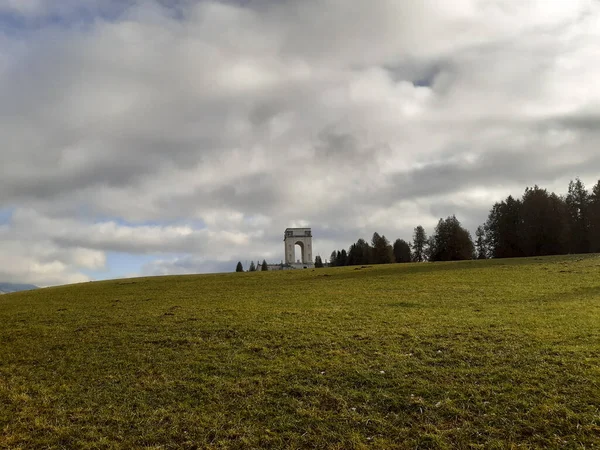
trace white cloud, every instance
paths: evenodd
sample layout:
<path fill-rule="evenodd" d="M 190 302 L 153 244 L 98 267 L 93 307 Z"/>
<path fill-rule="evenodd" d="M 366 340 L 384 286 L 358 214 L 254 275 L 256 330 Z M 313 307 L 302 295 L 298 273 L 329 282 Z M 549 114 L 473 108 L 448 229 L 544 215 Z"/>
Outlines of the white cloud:
<path fill-rule="evenodd" d="M 77 271 L 83 268 L 97 268 L 104 264 L 104 255 L 100 252 L 93 252 L 87 249 L 79 249 L 65 250 L 47 241 L 13 240 L 7 240 L 5 236 L 0 233 L 0 278 L 17 282 L 30 283 L 42 286 L 69 283 L 85 282 L 89 280 L 88 276 Z"/>

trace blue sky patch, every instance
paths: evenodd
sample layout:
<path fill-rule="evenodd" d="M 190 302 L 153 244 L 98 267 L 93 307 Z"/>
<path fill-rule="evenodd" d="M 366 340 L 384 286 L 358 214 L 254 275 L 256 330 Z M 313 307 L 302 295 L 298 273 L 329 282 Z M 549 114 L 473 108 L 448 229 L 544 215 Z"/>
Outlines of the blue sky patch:
<path fill-rule="evenodd" d="M 6 224 L 10 222 L 13 214 L 15 210 L 15 208 L 0 208 L 0 225 Z"/>
<path fill-rule="evenodd" d="M 106 252 L 106 263 L 107 269 L 98 271 L 86 270 L 80 271 L 94 280 L 102 280 L 133 276 L 140 276 L 142 267 L 147 264 L 157 259 L 156 255 L 135 255 L 127 253 L 115 252 Z"/>

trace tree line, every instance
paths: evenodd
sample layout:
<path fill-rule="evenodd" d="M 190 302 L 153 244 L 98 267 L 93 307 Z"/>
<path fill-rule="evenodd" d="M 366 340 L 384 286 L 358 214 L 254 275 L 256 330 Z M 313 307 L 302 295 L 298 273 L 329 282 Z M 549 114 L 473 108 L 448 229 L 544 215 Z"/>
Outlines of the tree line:
<path fill-rule="evenodd" d="M 419 225 L 414 230 L 411 243 L 399 238 L 392 244 L 385 236 L 374 233 L 370 243 L 361 238 L 346 250 L 336 250 L 331 253 L 329 265 L 336 266 L 434 261 L 448 261 L 474 259 L 520 257 L 566 254 L 571 253 L 600 253 L 600 181 L 588 192 L 580 178 L 570 182 L 567 194 L 560 196 L 539 187 L 527 188 L 521 198 L 508 197 L 504 200 L 493 205 L 485 222 L 477 228 L 474 242 L 469 231 L 465 229 L 454 215 L 440 219 L 431 236 L 427 236 L 424 228 Z"/>
<path fill-rule="evenodd" d="M 267 260 L 263 260 L 261 264 L 258 260 L 255 265 L 254 261 L 251 261 L 248 271 L 250 272 L 259 271 L 268 271 L 268 265 L 266 261 Z M 244 272 L 243 264 L 239 260 L 236 266 L 236 272 Z"/>
<path fill-rule="evenodd" d="M 552 255 L 575 253 L 600 253 L 600 181 L 588 192 L 581 180 L 577 179 L 569 183 L 567 195 L 561 196 L 536 186 L 526 189 L 522 198 L 515 199 L 511 196 L 493 206 L 485 223 L 477 229 L 477 240 L 478 256 L 498 258 Z"/>
<path fill-rule="evenodd" d="M 579 178 L 569 182 L 567 195 L 558 195 L 536 186 L 526 188 L 522 197 L 516 198 L 510 195 L 505 199 L 493 205 L 485 222 L 476 229 L 475 240 L 454 215 L 440 219 L 431 236 L 427 236 L 425 229 L 420 225 L 414 228 L 411 242 L 398 238 L 392 244 L 385 236 L 375 232 L 369 242 L 359 239 L 347 249 L 333 250 L 329 260 L 329 266 L 339 266 L 436 261 L 449 261 L 475 259 L 524 257 L 578 253 L 600 253 L 600 179 L 589 192 Z M 262 265 L 251 263 L 250 270 L 269 270 L 264 259 Z M 323 267 L 327 264 L 317 255 L 314 267 Z M 244 271 L 240 262 L 235 270 Z"/>
<path fill-rule="evenodd" d="M 401 239 L 396 239 L 393 244 L 383 235 L 375 232 L 369 244 L 363 238 L 351 245 L 348 251 L 344 249 L 333 251 L 330 257 L 329 266 L 336 266 L 417 262 L 430 261 L 444 261 L 473 259 L 475 248 L 469 232 L 463 227 L 454 215 L 440 220 L 432 235 L 428 237 L 423 226 L 419 225 L 414 230 L 411 243 Z"/>
<path fill-rule="evenodd" d="M 361 238 L 357 242 L 352 244 L 347 251 L 344 249 L 331 252 L 329 263 L 330 266 L 363 265 L 366 264 L 384 264 L 396 262 L 410 262 L 412 259 L 411 247 L 409 243 L 401 239 L 397 239 L 393 244 L 384 236 L 376 232 L 373 234 L 370 244 Z"/>

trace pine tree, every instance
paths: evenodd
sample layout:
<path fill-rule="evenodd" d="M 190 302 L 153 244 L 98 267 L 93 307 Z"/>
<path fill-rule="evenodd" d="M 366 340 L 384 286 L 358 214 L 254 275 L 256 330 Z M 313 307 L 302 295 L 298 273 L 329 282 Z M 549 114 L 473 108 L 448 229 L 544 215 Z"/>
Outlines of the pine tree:
<path fill-rule="evenodd" d="M 425 259 L 425 249 L 428 241 L 427 236 L 423 227 L 420 225 L 414 229 L 413 242 L 413 257 L 414 261 L 419 262 L 423 262 Z"/>
<path fill-rule="evenodd" d="M 371 244 L 372 250 L 372 263 L 377 264 L 387 264 L 393 262 L 393 250 L 391 246 L 385 236 L 380 236 L 376 231 L 373 235 Z"/>
<path fill-rule="evenodd" d="M 372 235 L 371 245 L 370 243 L 371 251 L 371 257 L 369 262 L 373 264 L 380 264 L 382 256 L 382 251 L 384 251 L 384 245 L 383 247 L 381 236 L 376 232 Z"/>
<path fill-rule="evenodd" d="M 411 262 L 412 258 L 411 252 L 409 244 L 405 241 L 401 239 L 397 239 L 394 243 L 393 248 L 394 259 L 396 263 L 406 263 Z"/>
<path fill-rule="evenodd" d="M 346 265 L 350 266 L 358 264 L 355 262 L 357 255 L 356 244 L 352 244 L 349 248 L 346 263 Z"/>
<path fill-rule="evenodd" d="M 249 272 L 253 272 L 256 271 L 256 267 L 254 261 L 251 261 L 249 269 Z"/>
<path fill-rule="evenodd" d="M 261 271 L 268 271 L 268 265 L 266 261 L 267 260 L 263 260 L 261 267 Z"/>
<path fill-rule="evenodd" d="M 589 231 L 590 251 L 596 253 L 600 252 L 600 179 L 592 190 L 592 192 L 589 198 L 589 215 L 590 227 Z"/>
<path fill-rule="evenodd" d="M 369 245 L 365 240 L 361 238 L 354 244 L 352 244 L 348 252 L 347 265 L 361 265 L 370 264 L 372 260 L 372 249 Z"/>
<path fill-rule="evenodd" d="M 585 253 L 589 252 L 589 230 L 590 226 L 589 217 L 589 205 L 590 199 L 583 183 L 578 177 L 576 180 L 569 183 L 568 193 L 565 199 L 569 216 L 571 236 L 571 253 Z"/>
<path fill-rule="evenodd" d="M 480 225 L 476 231 L 476 244 L 475 242 L 476 247 L 477 259 L 487 259 L 487 248 L 486 244 L 484 227 Z"/>
<path fill-rule="evenodd" d="M 236 272 L 242 272 L 244 271 L 242 263 L 239 261 L 237 264 L 236 268 Z"/>
<path fill-rule="evenodd" d="M 340 261 L 338 261 L 338 264 L 341 266 L 346 266 L 347 264 L 347 253 L 345 249 L 342 249 L 340 253 Z"/>
<path fill-rule="evenodd" d="M 315 259 L 315 268 L 323 268 L 324 266 L 324 265 L 320 256 L 318 254 Z"/>
<path fill-rule="evenodd" d="M 532 188 L 527 188 L 522 199 L 519 236 L 522 256 L 540 256 L 566 253 L 569 249 L 569 233 L 568 216 L 564 202 L 554 194 L 550 194 L 536 185 Z"/>
<path fill-rule="evenodd" d="M 334 267 L 337 266 L 337 253 L 335 250 L 331 253 L 330 257 L 330 261 L 329 263 L 330 267 Z"/>
<path fill-rule="evenodd" d="M 472 259 L 474 254 L 474 246 L 469 232 L 463 228 L 458 220 L 455 216 L 451 216 L 444 220 L 440 219 L 434 233 L 430 239 L 429 254 L 430 261 L 451 261 Z"/>
<path fill-rule="evenodd" d="M 496 204 L 492 207 L 485 225 L 486 241 L 490 255 L 495 258 L 507 258 L 523 256 L 522 243 L 521 239 L 522 231 L 522 202 L 509 196 L 506 200 Z"/>

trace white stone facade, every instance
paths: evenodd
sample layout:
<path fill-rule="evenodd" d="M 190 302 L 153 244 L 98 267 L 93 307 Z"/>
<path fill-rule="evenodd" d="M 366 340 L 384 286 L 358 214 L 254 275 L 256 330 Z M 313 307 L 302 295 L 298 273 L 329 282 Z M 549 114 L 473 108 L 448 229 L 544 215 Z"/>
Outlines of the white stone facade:
<path fill-rule="evenodd" d="M 296 268 L 310 268 L 314 267 L 314 263 L 312 253 L 312 235 L 311 228 L 287 228 L 284 233 L 285 261 L 286 264 Z M 295 245 L 299 245 L 301 249 L 301 257 L 296 260 L 295 249 Z"/>

